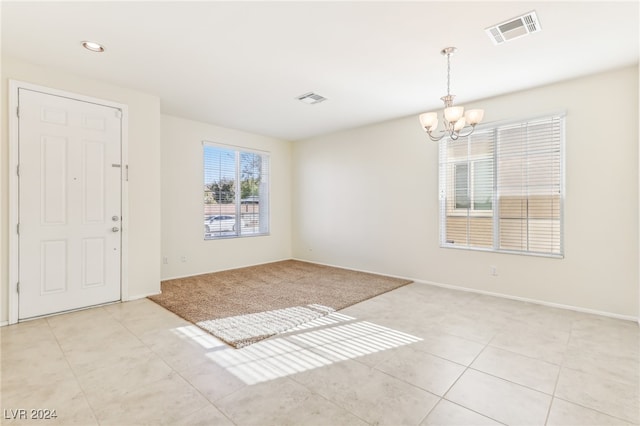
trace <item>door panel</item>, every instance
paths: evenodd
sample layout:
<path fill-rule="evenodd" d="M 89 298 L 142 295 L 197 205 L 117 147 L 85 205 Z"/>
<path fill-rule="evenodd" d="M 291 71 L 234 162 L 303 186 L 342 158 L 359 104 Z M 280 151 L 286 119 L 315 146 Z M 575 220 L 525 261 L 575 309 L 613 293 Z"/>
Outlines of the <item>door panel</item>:
<path fill-rule="evenodd" d="M 85 238 L 82 242 L 83 269 L 82 270 L 82 287 L 85 288 L 105 285 L 105 265 L 104 261 L 105 253 L 105 247 L 106 243 L 105 238 Z"/>
<path fill-rule="evenodd" d="M 105 148 L 104 143 L 89 141 L 83 145 L 83 214 L 83 223 L 105 223 L 105 209 L 104 202 L 106 197 L 104 181 L 105 179 Z"/>
<path fill-rule="evenodd" d="M 121 236 L 121 123 L 119 109 L 20 88 L 18 93 L 19 111 L 19 283 L 19 320 L 120 300 Z"/>
<path fill-rule="evenodd" d="M 42 191 L 39 191 L 41 196 L 42 222 L 43 225 L 53 225 L 57 224 L 62 225 L 66 223 L 67 189 L 67 182 L 66 178 L 67 172 L 67 139 L 62 137 L 42 136 L 40 141 L 41 145 L 40 152 L 41 186 Z"/>
<path fill-rule="evenodd" d="M 65 292 L 67 288 L 66 286 L 67 242 L 66 240 L 51 240 L 40 242 L 40 267 L 41 277 L 40 281 L 41 287 L 41 294 L 44 295 Z"/>

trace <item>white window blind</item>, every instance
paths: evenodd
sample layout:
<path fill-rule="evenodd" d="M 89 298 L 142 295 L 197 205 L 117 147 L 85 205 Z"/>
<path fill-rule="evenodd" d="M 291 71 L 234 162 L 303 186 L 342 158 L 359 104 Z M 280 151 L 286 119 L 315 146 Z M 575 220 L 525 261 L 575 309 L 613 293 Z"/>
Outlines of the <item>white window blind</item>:
<path fill-rule="evenodd" d="M 204 141 L 203 146 L 204 172 L 204 239 L 212 239 L 245 236 L 263 235 L 269 233 L 269 153 L 246 151 L 232 147 L 217 145 Z"/>
<path fill-rule="evenodd" d="M 522 122 L 505 124 L 477 130 L 471 136 L 454 141 L 445 139 L 440 142 L 439 172 L 440 176 L 440 212 L 441 246 L 555 256 L 563 256 L 562 232 L 563 169 L 564 115 L 554 115 Z"/>

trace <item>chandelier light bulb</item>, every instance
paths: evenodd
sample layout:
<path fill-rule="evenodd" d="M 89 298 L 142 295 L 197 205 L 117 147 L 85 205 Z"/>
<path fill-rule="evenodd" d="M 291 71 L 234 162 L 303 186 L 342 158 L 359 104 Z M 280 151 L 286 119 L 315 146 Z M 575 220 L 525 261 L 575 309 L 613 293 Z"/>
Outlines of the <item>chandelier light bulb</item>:
<path fill-rule="evenodd" d="M 424 113 L 420 115 L 420 120 L 422 127 L 426 130 L 437 127 L 438 122 L 437 113 L 433 112 L 429 112 L 431 113 Z"/>
<path fill-rule="evenodd" d="M 473 126 L 481 122 L 483 118 L 484 112 L 484 110 L 480 109 L 472 109 L 474 110 L 469 110 L 465 113 L 465 117 L 468 124 Z"/>
<path fill-rule="evenodd" d="M 464 107 L 460 106 L 456 107 L 451 107 L 445 108 L 444 113 L 445 119 L 450 123 L 454 123 L 458 121 L 463 115 L 464 111 Z"/>

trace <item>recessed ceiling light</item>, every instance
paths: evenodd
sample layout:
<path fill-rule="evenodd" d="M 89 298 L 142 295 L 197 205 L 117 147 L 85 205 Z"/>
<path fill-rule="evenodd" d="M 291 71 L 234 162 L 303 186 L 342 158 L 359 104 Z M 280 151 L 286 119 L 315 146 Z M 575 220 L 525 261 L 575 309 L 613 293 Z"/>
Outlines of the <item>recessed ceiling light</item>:
<path fill-rule="evenodd" d="M 88 50 L 95 52 L 104 52 L 105 50 L 104 46 L 96 42 L 90 41 L 82 41 L 82 46 Z"/>

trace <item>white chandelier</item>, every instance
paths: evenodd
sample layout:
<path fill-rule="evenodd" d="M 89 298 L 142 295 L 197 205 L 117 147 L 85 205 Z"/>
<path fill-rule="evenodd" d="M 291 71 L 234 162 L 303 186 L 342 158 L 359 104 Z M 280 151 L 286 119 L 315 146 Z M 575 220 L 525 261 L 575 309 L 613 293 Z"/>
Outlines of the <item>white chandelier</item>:
<path fill-rule="evenodd" d="M 453 140 L 463 137 L 469 136 L 475 130 L 475 126 L 482 121 L 484 113 L 483 109 L 476 109 L 468 110 L 465 114 L 463 106 L 453 106 L 453 100 L 456 96 L 450 94 L 450 58 L 458 49 L 454 47 L 447 47 L 442 50 L 441 54 L 447 56 L 447 95 L 440 98 L 444 103 L 445 107 L 443 114 L 443 118 L 444 129 L 440 130 L 441 136 L 433 136 L 437 129 L 439 122 L 437 112 L 422 113 L 419 117 L 421 125 L 432 141 L 438 141 L 446 136 Z M 466 133 L 460 133 L 466 128 L 470 130 Z"/>

